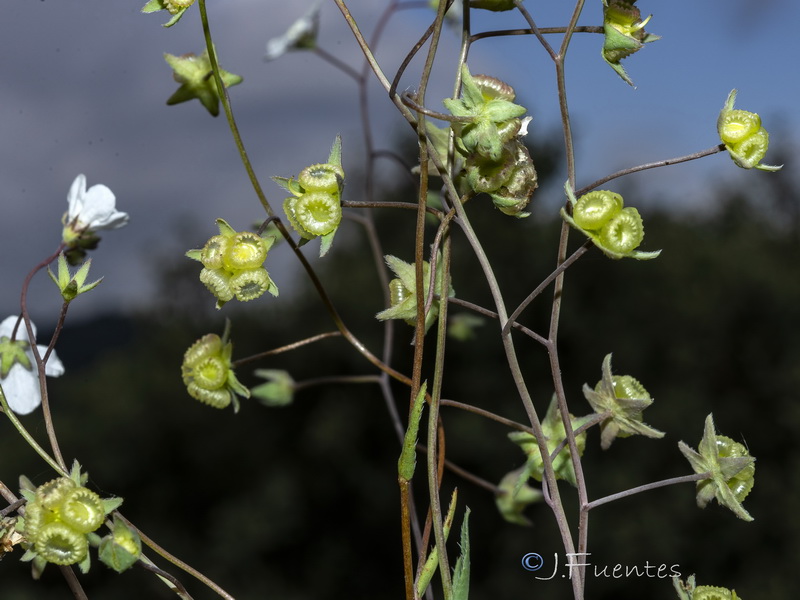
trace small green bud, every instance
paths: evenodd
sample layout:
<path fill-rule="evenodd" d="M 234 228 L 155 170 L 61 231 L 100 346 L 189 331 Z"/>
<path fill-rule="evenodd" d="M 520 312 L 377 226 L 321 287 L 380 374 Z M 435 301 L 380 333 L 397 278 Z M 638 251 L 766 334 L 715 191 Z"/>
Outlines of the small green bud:
<path fill-rule="evenodd" d="M 181 84 L 177 91 L 167 100 L 167 105 L 173 105 L 195 99 L 199 100 L 212 116 L 218 116 L 220 91 L 218 90 L 207 49 L 201 55 L 187 54 L 180 56 L 165 53 L 164 57 L 166 61 L 174 71 L 174 79 Z M 225 89 L 243 82 L 242 77 L 220 69 L 220 75 Z M 187 9 L 183 8 L 181 12 L 173 17 L 179 17 Z"/>
<path fill-rule="evenodd" d="M 505 475 L 498 486 L 500 491 L 496 499 L 497 508 L 505 520 L 511 523 L 526 526 L 532 525 L 530 520 L 523 515 L 524 511 L 529 505 L 541 501 L 544 497 L 542 491 L 526 484 L 529 477 L 526 467 L 522 467 Z"/>
<path fill-rule="evenodd" d="M 292 403 L 294 395 L 295 383 L 289 373 L 282 370 L 258 369 L 253 372 L 257 376 L 265 379 L 267 382 L 251 388 L 251 395 L 258 399 L 267 406 L 284 406 Z"/>
<path fill-rule="evenodd" d="M 111 533 L 102 539 L 99 546 L 98 555 L 100 561 L 117 572 L 121 573 L 137 562 L 141 555 L 141 539 L 136 531 L 128 527 L 126 523 L 115 515 Z"/>
<path fill-rule="evenodd" d="M 65 253 L 60 253 L 58 259 L 58 276 L 54 275 L 48 267 L 48 273 L 51 279 L 58 287 L 62 296 L 66 302 L 70 302 L 75 299 L 78 295 L 89 291 L 93 289 L 102 281 L 102 277 L 94 282 L 87 284 L 84 283 L 88 274 L 91 264 L 91 259 L 87 260 L 74 275 L 70 274 Z"/>

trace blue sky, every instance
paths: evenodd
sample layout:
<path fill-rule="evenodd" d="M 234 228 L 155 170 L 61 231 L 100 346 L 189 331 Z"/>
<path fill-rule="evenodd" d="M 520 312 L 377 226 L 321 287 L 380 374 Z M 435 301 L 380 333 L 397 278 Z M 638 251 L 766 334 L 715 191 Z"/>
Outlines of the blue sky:
<path fill-rule="evenodd" d="M 165 260 L 181 261 L 187 237 L 199 246 L 214 232 L 214 218 L 222 217 L 241 230 L 262 215 L 235 152 L 224 118 L 213 119 L 195 102 L 169 107 L 164 104 L 176 87 L 162 53 L 183 54 L 204 49 L 196 6 L 172 29 L 161 28 L 165 13 L 141 15 L 142 0 L 5 0 L 0 35 L 3 88 L 0 105 L 3 218 L 0 222 L 3 282 L 0 299 L 4 315 L 18 311 L 20 286 L 27 271 L 57 247 L 68 188 L 77 173 L 85 173 L 89 184 L 104 183 L 116 193 L 119 208 L 132 216 L 127 228 L 107 233 L 93 257 L 93 275 L 106 277 L 104 283 L 70 310 L 76 320 L 109 307 L 131 309 L 146 303 L 153 292 L 153 271 Z M 800 44 L 794 28 L 800 20 L 800 5 L 789 0 L 639 0 L 642 13 L 655 15 L 646 29 L 663 37 L 624 63 L 637 88 L 626 86 L 600 58 L 600 36 L 578 35 L 568 55 L 568 88 L 577 144 L 578 184 L 624 167 L 701 150 L 716 144 L 715 119 L 730 89 L 739 88 L 738 107 L 760 113 L 775 142 L 795 142 Z M 343 135 L 345 168 L 357 169 L 363 161 L 354 84 L 311 53 L 294 53 L 267 64 L 262 59 L 266 40 L 283 32 L 311 4 L 304 1 L 228 0 L 210 5 L 211 26 L 224 68 L 244 76 L 246 82 L 231 90 L 235 110 L 257 172 L 271 200 L 278 205 L 284 195 L 268 178 L 273 175 L 292 176 L 309 163 L 323 161 L 337 132 Z M 533 118 L 530 136 L 549 134 L 558 129 L 553 66 L 532 37 L 482 41 L 474 46 L 470 58 L 471 71 L 494 75 L 512 84 Z M 636 182 L 663 195 L 676 190 L 684 208 L 702 209 L 707 186 L 743 175 L 721 154 L 693 164 L 636 176 Z M 406 9 L 391 21 L 377 55 L 389 74 L 430 22 L 432 12 Z M 320 46 L 351 64 L 360 64 L 359 52 L 333 0 L 324 0 Z M 406 127 L 374 83 L 370 88 L 376 137 L 386 149 Z M 430 107 L 441 110 L 440 99 L 449 96 L 459 38 L 447 31 L 436 73 L 439 81 L 427 94 Z M 39 276 L 32 290 L 33 319 L 46 323 L 56 316 L 60 298 L 47 277 Z M 562 25 L 570 15 L 571 1 L 526 2 L 540 26 Z M 474 12 L 473 30 L 525 26 L 519 14 Z M 349 6 L 368 36 L 386 1 L 354 0 Z M 601 0 L 589 0 L 581 24 L 600 24 Z M 536 202 L 551 211 L 561 200 L 553 191 Z M 278 284 L 291 278 L 287 266 L 271 271 Z M 416 86 L 412 71 L 400 88 Z"/>

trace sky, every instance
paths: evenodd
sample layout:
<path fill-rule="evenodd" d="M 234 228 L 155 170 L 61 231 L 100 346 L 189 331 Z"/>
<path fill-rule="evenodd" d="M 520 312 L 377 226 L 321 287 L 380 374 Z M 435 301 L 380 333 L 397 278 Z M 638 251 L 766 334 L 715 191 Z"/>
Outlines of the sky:
<path fill-rule="evenodd" d="M 119 209 L 131 214 L 128 227 L 107 233 L 93 256 L 92 278 L 104 276 L 104 283 L 69 309 L 76 321 L 109 310 L 134 310 L 154 300 L 156 271 L 214 235 L 217 216 L 242 230 L 263 216 L 240 163 L 224 117 L 212 119 L 197 101 L 168 107 L 165 102 L 177 87 L 162 54 L 200 53 L 205 46 L 196 5 L 171 29 L 162 28 L 167 13 L 141 14 L 142 0 L 5 0 L 0 29 L 0 90 L 1 264 L 0 304 L 3 315 L 18 313 L 20 287 L 27 272 L 57 248 L 69 184 L 82 172 L 90 185 L 104 183 L 115 193 Z M 737 106 L 760 114 L 775 143 L 794 143 L 798 119 L 800 37 L 793 29 L 800 20 L 800 4 L 787 0 L 639 0 L 641 11 L 655 15 L 646 30 L 663 37 L 623 63 L 637 87 L 628 87 L 600 58 L 601 36 L 577 35 L 567 57 L 567 84 L 576 142 L 579 185 L 631 165 L 692 153 L 716 145 L 716 117 L 730 89 L 739 88 Z M 295 175 L 306 165 L 324 161 L 335 135 L 344 137 L 344 169 L 358 170 L 364 159 L 358 120 L 357 90 L 352 81 L 310 52 L 295 52 L 268 63 L 262 60 L 267 39 L 281 34 L 312 3 L 299 0 L 228 0 L 209 3 L 211 27 L 223 68 L 243 76 L 245 83 L 231 89 L 233 108 L 256 171 L 270 199 L 277 207 L 285 194 L 268 178 Z M 472 72 L 494 75 L 515 87 L 518 101 L 529 109 L 532 136 L 554 134 L 559 126 L 553 66 L 532 36 L 484 40 L 473 46 L 469 62 Z M 718 155 L 695 163 L 633 176 L 661 196 L 679 197 L 680 208 L 701 209 L 709 185 L 741 175 L 726 156 Z M 390 21 L 376 54 L 389 76 L 431 21 L 433 13 L 424 9 L 400 10 Z M 362 58 L 334 0 L 323 0 L 319 46 L 349 64 L 360 66 Z M 370 83 L 371 121 L 380 147 L 388 149 L 408 129 L 375 81 Z M 431 109 L 442 110 L 441 99 L 450 96 L 459 36 L 447 30 L 427 99 Z M 38 274 L 31 289 L 30 310 L 35 321 L 53 322 L 61 299 L 48 277 Z M 526 5 L 541 27 L 563 25 L 571 14 L 571 1 L 527 1 Z M 383 0 L 352 0 L 348 5 L 368 38 L 388 2 Z M 473 11 L 473 31 L 525 27 L 519 14 Z M 589 0 L 580 24 L 601 24 L 601 1 Z M 279 287 L 298 266 L 285 262 L 270 270 Z M 418 60 L 403 80 L 399 89 L 415 89 Z M 562 201 L 552 189 L 539 203 L 546 211 Z"/>

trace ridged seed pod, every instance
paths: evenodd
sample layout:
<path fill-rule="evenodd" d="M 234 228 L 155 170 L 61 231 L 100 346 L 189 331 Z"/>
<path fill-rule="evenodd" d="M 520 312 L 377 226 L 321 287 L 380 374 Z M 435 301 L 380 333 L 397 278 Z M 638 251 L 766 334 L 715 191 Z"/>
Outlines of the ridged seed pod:
<path fill-rule="evenodd" d="M 234 293 L 230 285 L 230 274 L 222 269 L 213 269 L 203 268 L 200 274 L 200 280 L 219 301 L 223 303 L 229 301 L 234 297 Z"/>
<path fill-rule="evenodd" d="M 692 593 L 692 600 L 736 600 L 739 598 L 734 594 L 736 593 L 726 588 L 711 586 L 697 586 Z"/>
<path fill-rule="evenodd" d="M 762 127 L 747 138 L 738 143 L 733 146 L 734 161 L 740 166 L 747 168 L 756 167 L 765 156 L 768 149 L 769 141 L 769 136 L 767 131 Z"/>
<path fill-rule="evenodd" d="M 64 500 L 61 506 L 60 514 L 62 521 L 80 533 L 88 533 L 97 530 L 104 521 L 105 513 L 101 498 L 94 492 L 84 487 L 79 487 L 72 490 Z"/>
<path fill-rule="evenodd" d="M 751 463 L 728 480 L 727 484 L 738 501 L 742 502 L 752 489 L 754 484 L 755 463 Z M 737 457 L 749 456 L 749 453 L 743 445 L 725 436 L 717 435 L 716 438 L 720 458 L 731 457 L 739 458 Z"/>
<path fill-rule="evenodd" d="M 515 91 L 512 86 L 494 77 L 481 74 L 473 75 L 473 80 L 475 84 L 479 89 L 485 100 L 502 99 L 502 100 L 513 101 L 515 98 Z"/>
<path fill-rule="evenodd" d="M 644 236 L 644 229 L 641 216 L 635 208 L 629 207 L 622 209 L 605 224 L 599 234 L 599 240 L 602 245 L 613 252 L 621 254 L 626 254 L 634 250 L 642 243 Z"/>
<path fill-rule="evenodd" d="M 45 510 L 55 511 L 60 507 L 64 500 L 71 491 L 77 487 L 76 483 L 68 477 L 60 477 L 44 484 L 38 487 L 36 491 L 36 502 L 40 504 Z"/>
<path fill-rule="evenodd" d="M 165 7 L 171 14 L 175 14 L 182 10 L 191 6 L 196 0 L 164 0 Z"/>
<path fill-rule="evenodd" d="M 595 190 L 584 195 L 579 198 L 573 210 L 573 219 L 578 226 L 584 229 L 595 231 L 600 229 L 622 210 L 624 202 L 621 195 L 607 190 Z"/>
<path fill-rule="evenodd" d="M 249 301 L 258 298 L 270 289 L 272 282 L 267 272 L 263 267 L 240 271 L 231 277 L 229 281 L 230 287 L 236 298 L 240 301 Z"/>
<path fill-rule="evenodd" d="M 218 269 L 224 267 L 224 258 L 231 244 L 231 240 L 229 236 L 218 235 L 210 237 L 201 251 L 200 260 L 205 268 L 212 269 Z"/>
<path fill-rule="evenodd" d="M 296 199 L 293 205 L 294 217 L 299 225 L 307 232 L 315 236 L 320 236 L 330 233 L 340 224 L 342 216 L 341 204 L 338 195 L 325 192 L 318 192 L 312 191 L 304 194 Z"/>
<path fill-rule="evenodd" d="M 65 523 L 59 522 L 45 524 L 38 533 L 34 544 L 35 550 L 42 558 L 48 562 L 59 565 L 69 565 L 81 562 L 86 557 L 88 550 L 88 542 L 85 534 L 76 531 Z"/>
<path fill-rule="evenodd" d="M 612 377 L 612 384 L 617 398 L 640 399 L 651 399 L 650 395 L 641 383 L 636 379 L 629 375 L 624 375 L 618 376 L 616 375 Z M 600 384 L 597 385 L 599 389 Z"/>
<path fill-rule="evenodd" d="M 264 262 L 267 256 L 267 247 L 264 239 L 253 232 L 244 231 L 238 233 L 230 239 L 230 244 L 225 254 L 225 266 L 227 270 L 234 271 L 259 268 Z"/>
<path fill-rule="evenodd" d="M 309 166 L 302 170 L 298 176 L 298 181 L 303 188 L 308 191 L 315 191 L 326 192 L 332 194 L 338 194 L 344 181 L 344 172 L 342 168 L 336 165 L 328 163 L 322 163 Z"/>
<path fill-rule="evenodd" d="M 727 144 L 735 145 L 741 142 L 755 133 L 761 128 L 761 120 L 759 115 L 748 111 L 736 109 L 722 112 L 718 121 L 718 132 L 722 141 Z"/>

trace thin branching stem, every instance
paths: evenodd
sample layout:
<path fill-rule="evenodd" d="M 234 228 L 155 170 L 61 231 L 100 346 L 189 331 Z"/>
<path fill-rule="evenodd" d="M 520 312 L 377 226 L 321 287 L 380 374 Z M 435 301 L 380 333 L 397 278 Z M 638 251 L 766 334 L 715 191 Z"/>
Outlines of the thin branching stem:
<path fill-rule="evenodd" d="M 122 515 L 118 510 L 113 513 L 119 518 L 130 528 L 136 531 L 143 543 L 164 559 L 201 582 L 207 587 L 226 600 L 235 600 L 233 596 L 205 575 L 170 553 L 145 534 L 129 520 Z"/>
<path fill-rule="evenodd" d="M 446 399 L 440 399 L 440 406 L 448 406 L 456 408 L 479 415 L 507 426 L 516 430 L 525 432 L 534 435 L 533 429 L 527 426 L 512 420 L 508 419 L 490 411 L 468 404 Z"/>
<path fill-rule="evenodd" d="M 276 348 L 240 359 L 232 362 L 232 367 L 238 367 L 267 357 L 272 356 L 297 349 L 306 345 L 311 344 L 324 339 L 341 336 L 341 332 L 337 330 L 319 334 Z"/>
<path fill-rule="evenodd" d="M 693 482 L 710 478 L 711 474 L 708 472 L 676 477 L 658 481 L 643 485 L 627 490 L 597 499 L 588 503 L 583 506 L 583 512 L 587 512 L 592 509 L 607 503 L 631 496 L 639 493 L 662 487 L 679 484 Z"/>
<path fill-rule="evenodd" d="M 524 309 L 551 283 L 562 273 L 589 250 L 593 244 L 591 240 L 588 240 L 580 247 L 568 258 L 558 265 L 556 269 L 535 288 L 529 295 L 514 311 L 509 318 L 509 320 L 503 330 L 503 334 L 506 335 Z"/>
<path fill-rule="evenodd" d="M 530 29 L 521 29 L 493 30 L 474 34 L 470 37 L 470 41 L 473 42 L 483 39 L 506 36 L 534 35 L 536 31 L 532 28 Z M 579 26 L 574 28 L 574 33 L 584 33 L 603 34 L 604 30 L 602 26 Z M 538 32 L 545 35 L 552 34 L 562 34 L 566 32 L 567 27 L 539 27 Z M 524 7 L 524 5 L 519 4 L 518 6 Z M 523 15 L 527 14 L 526 10 Z"/>
<path fill-rule="evenodd" d="M 60 464 L 43 449 L 22 424 L 17 416 L 10 408 L 1 385 L 0 387 L 0 403 L 4 412 L 14 427 L 32 449 L 60 475 L 65 477 L 68 476 L 67 470 L 64 466 Z"/>
<path fill-rule="evenodd" d="M 705 150 L 688 155 L 644 164 L 637 166 L 623 169 L 600 179 L 574 192 L 577 198 L 605 183 L 614 179 L 637 172 L 655 168 L 673 165 L 694 160 L 718 153 L 725 150 L 725 146 L 723 143 Z"/>
<path fill-rule="evenodd" d="M 85 592 L 72 567 L 67 565 L 60 565 L 59 569 L 75 599 L 78 600 L 88 600 L 88 597 Z"/>
<path fill-rule="evenodd" d="M 459 298 L 448 298 L 448 302 L 461 306 L 488 317 L 495 319 L 499 319 L 498 313 L 485 308 L 481 306 Z M 511 323 L 511 327 L 519 331 L 543 345 L 547 345 L 547 339 L 519 323 L 515 321 Z"/>
<path fill-rule="evenodd" d="M 53 457 L 63 471 L 67 470 L 59 445 L 50 409 L 46 378 L 45 360 L 41 355 L 38 348 L 27 306 L 27 295 L 30 284 L 36 273 L 55 261 L 66 245 L 62 242 L 54 253 L 39 263 L 28 273 L 23 282 L 20 299 L 21 317 L 24 322 L 30 343 L 30 350 L 34 358 L 38 374 L 38 383 L 40 390 L 42 410 L 47 434 L 53 453 Z M 49 357 L 49 349 L 55 345 L 51 342 L 45 355 Z"/>

